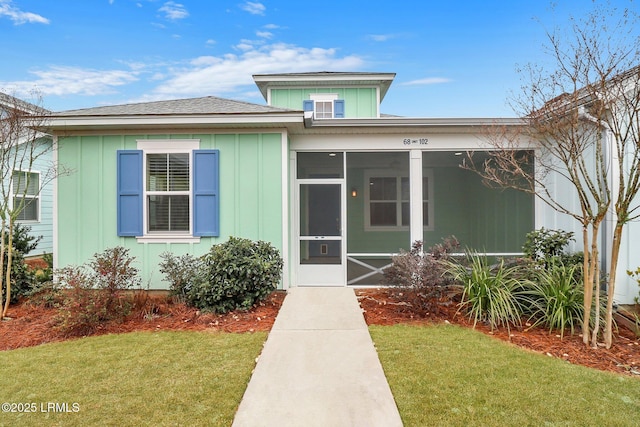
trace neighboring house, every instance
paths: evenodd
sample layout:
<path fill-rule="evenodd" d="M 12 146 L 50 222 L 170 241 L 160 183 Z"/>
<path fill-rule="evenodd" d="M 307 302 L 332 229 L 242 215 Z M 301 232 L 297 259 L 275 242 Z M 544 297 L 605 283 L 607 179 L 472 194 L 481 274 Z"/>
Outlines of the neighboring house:
<path fill-rule="evenodd" d="M 17 221 L 31 228 L 31 235 L 35 237 L 42 236 L 37 246 L 28 256 L 39 256 L 45 253 L 53 253 L 53 185 L 51 178 L 54 165 L 52 146 L 52 139 L 49 135 L 31 132 L 26 132 L 18 137 L 25 141 L 13 139 L 13 144 L 18 153 L 17 159 L 21 157 L 22 150 L 31 145 L 35 147 L 36 152 L 42 151 L 30 167 L 27 154 L 24 158 L 24 162 L 8 160 L 3 167 L 3 185 L 8 185 L 10 204 L 12 208 L 24 198 L 24 209 L 19 213 Z M 30 103 L 0 92 L 0 113 L 5 120 L 14 121 L 11 111 L 16 110 L 22 113 L 31 114 L 44 117 L 50 113 L 46 110 Z M 26 123 L 21 123 L 19 127 L 27 128 Z M 13 158 L 8 156 L 4 158 Z"/>
<path fill-rule="evenodd" d="M 127 247 L 138 260 L 144 280 L 152 289 L 168 287 L 158 269 L 161 252 L 204 254 L 212 245 L 236 236 L 269 241 L 280 250 L 286 263 L 282 287 L 317 285 L 332 286 L 379 284 L 381 270 L 400 249 L 409 249 L 415 240 L 423 240 L 427 248 L 454 234 L 464 247 L 500 257 L 520 254 L 527 233 L 536 228 L 569 223 L 531 195 L 511 190 L 487 189 L 476 174 L 458 167 L 468 149 L 480 156 L 488 147 L 481 137 L 485 125 L 521 126 L 518 119 L 407 118 L 381 115 L 380 106 L 396 74 L 387 73 L 318 72 L 253 76 L 268 105 L 259 105 L 212 97 L 101 107 L 55 113 L 49 120 L 60 164 L 76 172 L 57 179 L 54 238 L 57 267 L 84 263 L 95 253 L 117 245 Z"/>

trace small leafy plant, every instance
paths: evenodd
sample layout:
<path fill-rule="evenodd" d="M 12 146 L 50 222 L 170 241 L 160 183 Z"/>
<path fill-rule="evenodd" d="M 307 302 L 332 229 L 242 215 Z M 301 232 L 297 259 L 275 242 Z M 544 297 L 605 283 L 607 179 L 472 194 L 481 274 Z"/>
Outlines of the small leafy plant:
<path fill-rule="evenodd" d="M 571 241 L 575 241 L 573 232 L 567 232 L 559 230 L 551 230 L 543 228 L 535 230 L 527 234 L 523 249 L 525 257 L 530 258 L 538 264 L 544 266 L 555 261 L 559 260 L 564 263 L 576 263 L 580 262 L 580 255 L 569 255 L 565 253 L 565 248 Z"/>
<path fill-rule="evenodd" d="M 28 266 L 25 261 L 25 257 L 36 248 L 38 243 L 42 238 L 42 236 L 35 237 L 30 234 L 31 227 L 15 222 L 13 234 L 13 250 L 11 270 L 11 303 L 17 303 L 20 297 L 29 296 L 38 282 L 36 275 Z M 5 271 L 8 263 L 8 256 L 5 251 L 3 272 Z M 8 244 L 8 238 L 6 237 L 5 243 Z"/>
<path fill-rule="evenodd" d="M 582 265 L 576 264 L 565 265 L 561 263 L 550 264 L 546 269 L 540 269 L 535 280 L 530 281 L 525 294 L 525 298 L 530 315 L 529 320 L 534 320 L 533 327 L 542 324 L 549 328 L 549 331 L 558 330 L 563 338 L 565 329 L 569 328 L 573 335 L 575 326 L 582 322 L 584 309 L 583 303 L 584 299 L 584 290 L 580 281 Z"/>
<path fill-rule="evenodd" d="M 485 322 L 489 324 L 492 330 L 500 326 L 521 325 L 522 308 L 519 301 L 522 290 L 522 286 L 518 276 L 518 266 L 507 267 L 503 261 L 493 267 L 488 264 L 487 258 L 476 253 L 470 253 L 468 256 L 469 266 L 455 262 L 448 262 L 447 274 L 457 282 L 462 290 L 462 296 L 459 308 L 467 313 L 474 323 L 474 328 L 478 322 Z"/>
<path fill-rule="evenodd" d="M 135 258 L 129 255 L 129 250 L 122 247 L 115 247 L 96 254 L 90 262 L 84 265 L 66 267 L 57 272 L 61 286 L 64 287 L 63 300 L 56 318 L 58 327 L 64 334 L 73 336 L 91 335 L 102 323 L 110 321 L 122 321 L 129 314 L 131 303 L 122 292 L 140 284 L 138 269 L 133 266 Z"/>
<path fill-rule="evenodd" d="M 637 282 L 636 283 L 639 287 L 640 288 L 640 267 L 639 267 L 635 269 L 637 270 L 631 271 L 632 270 L 627 270 L 627 275 Z M 636 305 L 640 305 L 640 289 L 639 290 L 639 295 L 638 295 L 634 297 L 634 301 Z"/>
<path fill-rule="evenodd" d="M 185 281 L 192 283 L 187 287 L 186 294 L 188 303 L 203 310 L 223 313 L 238 309 L 245 310 L 249 309 L 256 303 L 264 299 L 275 290 L 282 274 L 283 261 L 277 249 L 267 242 L 260 241 L 256 242 L 242 238 L 230 237 L 229 241 L 212 246 L 210 252 L 203 256 L 201 270 L 197 276 L 199 280 Z"/>
<path fill-rule="evenodd" d="M 401 291 L 397 294 L 401 299 L 410 304 L 412 311 L 419 315 L 423 315 L 437 310 L 441 297 L 452 284 L 452 280 L 444 274 L 446 267 L 445 261 L 451 260 L 450 254 L 459 247 L 459 242 L 453 235 L 443 239 L 442 243 L 435 245 L 423 252 L 423 241 L 414 242 L 410 251 L 401 250 L 399 254 L 392 257 L 392 265 L 384 270 L 385 282 L 396 287 Z"/>
<path fill-rule="evenodd" d="M 203 263 L 202 259 L 189 254 L 177 256 L 170 252 L 165 252 L 160 255 L 162 261 L 160 264 L 160 272 L 164 274 L 165 278 L 170 284 L 170 294 L 178 297 L 183 300 L 187 299 L 194 285 L 202 280 L 202 275 Z"/>

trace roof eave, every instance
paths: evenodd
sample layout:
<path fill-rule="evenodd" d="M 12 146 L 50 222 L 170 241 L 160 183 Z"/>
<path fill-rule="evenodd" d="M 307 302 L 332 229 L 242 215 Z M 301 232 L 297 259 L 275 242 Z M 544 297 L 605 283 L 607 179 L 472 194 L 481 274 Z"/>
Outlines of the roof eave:
<path fill-rule="evenodd" d="M 284 85 L 289 86 L 323 86 L 335 84 L 343 85 L 357 82 L 361 84 L 365 83 L 372 86 L 380 86 L 380 98 L 383 99 L 395 77 L 397 73 L 375 73 L 347 72 L 321 73 L 296 73 L 274 74 L 256 74 L 252 76 L 254 80 L 266 101 L 268 95 L 268 91 L 271 87 Z"/>
<path fill-rule="evenodd" d="M 202 127 L 240 127 L 247 126 L 254 127 L 262 125 L 267 127 L 284 126 L 291 124 L 299 124 L 303 122 L 301 112 L 288 113 L 240 114 L 186 115 L 134 115 L 112 116 L 50 116 L 42 129 L 51 132 L 90 129 L 160 129 Z"/>
<path fill-rule="evenodd" d="M 527 123 L 519 118 L 422 118 L 400 117 L 384 117 L 386 118 L 354 119 L 318 119 L 308 118 L 305 123 L 306 127 L 394 127 L 403 126 L 438 127 L 443 126 L 470 127 L 499 125 L 504 126 L 522 126 Z"/>

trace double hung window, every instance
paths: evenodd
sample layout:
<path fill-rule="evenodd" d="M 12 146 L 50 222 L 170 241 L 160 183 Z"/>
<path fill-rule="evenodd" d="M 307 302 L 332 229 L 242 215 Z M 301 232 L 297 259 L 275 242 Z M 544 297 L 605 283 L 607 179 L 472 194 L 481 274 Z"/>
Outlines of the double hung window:
<path fill-rule="evenodd" d="M 40 178 L 40 174 L 36 172 L 13 171 L 12 182 L 12 190 L 13 196 L 12 200 L 14 209 L 21 208 L 17 218 L 18 221 L 31 221 L 35 222 L 39 221 L 39 200 Z"/>
<path fill-rule="evenodd" d="M 338 94 L 320 93 L 318 94 L 311 94 L 309 99 L 303 101 L 303 111 L 312 111 L 315 119 L 320 119 L 345 118 L 345 104 L 343 99 L 338 99 Z"/>
<path fill-rule="evenodd" d="M 188 233 L 190 229 L 190 208 L 191 204 L 190 181 L 190 158 L 189 153 L 148 153 L 146 157 L 146 195 L 148 232 L 181 233 Z"/>
<path fill-rule="evenodd" d="M 219 235 L 219 150 L 199 149 L 199 140 L 173 140 L 151 141 L 138 141 L 138 150 L 118 150 L 118 180 L 117 184 L 118 200 L 118 235 L 154 239 L 180 239 Z"/>
<path fill-rule="evenodd" d="M 370 231 L 391 231 L 410 227 L 410 182 L 408 176 L 402 176 L 402 172 L 384 171 L 367 171 L 365 177 L 366 187 L 365 196 L 366 200 L 365 215 L 365 228 Z M 428 228 L 434 227 L 431 216 L 433 207 L 431 199 L 433 180 L 431 171 L 424 171 L 422 180 L 423 227 Z"/>

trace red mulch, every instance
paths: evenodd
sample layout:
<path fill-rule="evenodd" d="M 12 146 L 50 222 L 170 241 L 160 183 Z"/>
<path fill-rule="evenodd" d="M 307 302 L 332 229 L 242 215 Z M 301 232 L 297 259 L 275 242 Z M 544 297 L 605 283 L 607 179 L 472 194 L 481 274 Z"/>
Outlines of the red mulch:
<path fill-rule="evenodd" d="M 224 315 L 201 313 L 197 310 L 172 301 L 168 297 L 154 296 L 137 303 L 137 307 L 124 323 L 110 323 L 100 328 L 95 335 L 138 331 L 179 330 L 203 330 L 237 332 L 270 331 L 285 295 L 283 291 L 276 291 L 266 300 L 249 311 L 228 313 Z M 523 330 L 511 329 L 511 334 L 504 328 L 491 332 L 487 325 L 479 324 L 475 328 L 484 333 L 528 349 L 573 363 L 603 370 L 632 375 L 640 375 L 640 339 L 626 328 L 620 328 L 612 348 L 608 350 L 602 347 L 595 349 L 585 348 L 579 335 L 569 335 L 568 331 L 562 339 L 557 333 L 542 329 Z M 455 304 L 442 307 L 438 313 L 417 318 L 407 305 L 398 299 L 397 292 L 391 289 L 358 289 L 356 292 L 368 324 L 387 325 L 400 323 L 423 324 L 445 322 L 472 327 L 467 317 L 457 313 Z M 12 319 L 0 322 L 0 350 L 5 350 L 38 345 L 68 339 L 55 330 L 54 319 L 56 310 L 32 305 L 24 302 L 9 309 L 8 316 Z"/>
<path fill-rule="evenodd" d="M 182 330 L 238 332 L 270 331 L 286 293 L 281 291 L 277 291 L 248 311 L 240 311 L 224 314 L 202 313 L 198 310 L 173 301 L 168 296 L 150 296 L 140 303 L 138 296 L 131 314 L 121 323 L 111 322 L 101 326 L 93 335 L 139 331 Z M 6 316 L 11 319 L 0 322 L 0 350 L 5 350 L 32 346 L 69 339 L 55 329 L 55 317 L 57 310 L 23 302 L 10 308 Z"/>
<path fill-rule="evenodd" d="M 602 370 L 633 375 L 640 375 L 640 338 L 628 329 L 620 327 L 610 350 L 600 346 L 596 349 L 586 348 L 578 331 L 573 336 L 567 329 L 562 339 L 558 331 L 550 332 L 546 329 L 539 328 L 519 330 L 512 327 L 509 333 L 506 328 L 491 331 L 489 325 L 477 324 L 475 328 L 484 333 L 533 351 L 562 359 L 568 362 Z M 461 313 L 457 313 L 457 307 L 455 303 L 442 307 L 437 315 L 431 313 L 419 318 L 415 316 L 408 306 L 399 299 L 395 290 L 389 288 L 385 289 L 370 289 L 356 290 L 367 324 L 390 325 L 399 323 L 424 324 L 446 322 L 472 328 L 474 323 Z"/>

